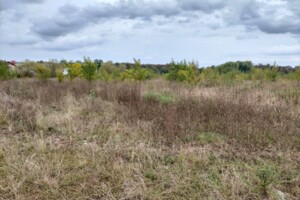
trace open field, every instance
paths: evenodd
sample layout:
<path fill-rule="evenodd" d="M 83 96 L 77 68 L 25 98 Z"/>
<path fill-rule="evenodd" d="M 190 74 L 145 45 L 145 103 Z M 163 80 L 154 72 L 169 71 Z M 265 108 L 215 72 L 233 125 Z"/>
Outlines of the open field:
<path fill-rule="evenodd" d="M 276 199 L 281 200 L 298 199 L 300 195 L 300 92 L 299 83 L 291 81 L 269 82 L 264 83 L 244 82 L 235 86 L 193 86 L 170 82 L 159 79 L 142 82 L 108 82 L 75 80 L 59 83 L 55 80 L 40 81 L 33 79 L 6 80 L 0 83 L 0 199 L 160 199 Z"/>

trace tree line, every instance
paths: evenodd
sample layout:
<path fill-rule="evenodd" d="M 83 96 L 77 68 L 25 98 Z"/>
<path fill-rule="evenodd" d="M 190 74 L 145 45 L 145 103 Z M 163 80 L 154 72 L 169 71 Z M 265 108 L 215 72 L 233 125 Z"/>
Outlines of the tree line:
<path fill-rule="evenodd" d="M 195 62 L 183 61 L 177 62 L 173 61 L 167 64 L 162 65 L 156 64 L 142 64 L 140 60 L 134 58 L 133 63 L 115 63 L 111 61 L 104 62 L 104 61 L 100 59 L 92 60 L 88 57 L 84 57 L 83 61 L 51 60 L 47 62 L 41 61 L 36 62 L 32 61 L 26 61 L 19 64 L 14 71 L 10 69 L 8 63 L 4 61 L 0 61 L 0 79 L 5 79 L 29 77 L 35 77 L 45 81 L 49 78 L 57 78 L 59 82 L 69 79 L 71 81 L 77 78 L 83 78 L 89 81 L 95 80 L 97 79 L 106 81 L 115 80 L 123 81 L 126 80 L 132 80 L 141 81 L 153 78 L 162 77 L 168 80 L 182 82 L 192 84 L 196 84 L 201 82 L 206 84 L 229 83 L 246 80 L 257 81 L 275 81 L 279 79 L 300 80 L 300 67 L 279 66 L 274 63 L 273 65 L 267 64 L 265 65 L 261 64 L 255 65 L 250 61 L 243 61 L 229 62 L 216 66 L 199 67 L 199 65 Z"/>

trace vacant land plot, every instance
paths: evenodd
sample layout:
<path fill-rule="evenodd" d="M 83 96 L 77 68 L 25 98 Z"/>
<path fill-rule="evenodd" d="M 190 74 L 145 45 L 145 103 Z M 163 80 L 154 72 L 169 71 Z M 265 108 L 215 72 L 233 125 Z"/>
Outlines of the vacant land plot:
<path fill-rule="evenodd" d="M 53 80 L 43 81 L 21 79 L 0 82 L 0 199 L 159 199 L 298 199 L 300 194 L 300 86 L 291 81 L 270 83 L 262 83 L 246 82 L 236 86 L 203 87 L 186 85 L 158 80 L 143 82 L 89 82 L 77 80 L 60 83 Z"/>

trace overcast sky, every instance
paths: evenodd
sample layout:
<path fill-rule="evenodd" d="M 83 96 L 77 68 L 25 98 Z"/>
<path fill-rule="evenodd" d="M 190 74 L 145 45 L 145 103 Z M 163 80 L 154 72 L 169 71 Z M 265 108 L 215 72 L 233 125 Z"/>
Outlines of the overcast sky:
<path fill-rule="evenodd" d="M 172 59 L 179 61 L 184 59 L 198 61 L 200 66 L 215 65 L 228 61 L 245 60 L 250 60 L 256 63 L 276 63 L 280 65 L 300 65 L 300 0 L 83 0 L 0 0 L 0 59 L 20 61 L 25 59 L 36 60 L 46 60 L 53 59 L 82 60 L 83 56 L 87 56 L 93 59 L 111 60 L 117 62 L 130 61 L 134 58 L 139 58 L 144 63 L 169 63 Z"/>

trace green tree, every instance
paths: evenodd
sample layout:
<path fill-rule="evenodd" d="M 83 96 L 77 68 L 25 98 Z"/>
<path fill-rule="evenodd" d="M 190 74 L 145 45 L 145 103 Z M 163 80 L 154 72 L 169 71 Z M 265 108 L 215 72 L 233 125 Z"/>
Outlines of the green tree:
<path fill-rule="evenodd" d="M 252 68 L 250 72 L 249 71 L 249 76 L 251 80 L 256 81 L 262 81 L 266 80 L 266 74 L 263 69 L 259 68 Z"/>
<path fill-rule="evenodd" d="M 94 61 L 95 65 L 96 63 L 97 69 L 101 69 L 100 68 L 102 65 L 103 64 L 103 60 L 99 59 L 95 59 Z"/>
<path fill-rule="evenodd" d="M 2 61 L 0 61 L 0 79 L 7 79 L 9 76 L 9 68 L 6 62 Z"/>
<path fill-rule="evenodd" d="M 238 70 L 239 68 L 239 64 L 236 62 L 227 62 L 223 64 L 219 66 L 218 65 L 219 72 L 220 74 L 224 74 L 228 73 L 232 71 Z"/>
<path fill-rule="evenodd" d="M 239 61 L 237 62 L 238 64 L 238 70 L 241 72 L 246 73 L 250 72 L 253 67 L 253 65 L 251 61 Z"/>
<path fill-rule="evenodd" d="M 80 76 L 82 71 L 82 65 L 80 63 L 76 62 L 77 63 L 69 64 L 68 67 L 68 75 L 70 80 L 76 79 L 75 78 Z"/>
<path fill-rule="evenodd" d="M 183 82 L 190 83 L 196 83 L 200 80 L 199 71 L 196 64 L 192 62 L 190 63 L 185 62 L 187 61 L 184 61 L 180 62 L 177 63 L 173 62 L 172 61 L 171 66 L 169 72 L 166 76 L 167 80 Z"/>
<path fill-rule="evenodd" d="M 48 68 L 39 63 L 36 63 L 35 65 L 35 69 L 37 77 L 42 80 L 48 80 L 46 79 L 50 78 L 51 74 L 51 70 Z"/>
<path fill-rule="evenodd" d="M 33 77 L 35 72 L 35 62 L 26 60 L 27 61 L 23 62 L 19 68 L 20 73 L 20 77 Z"/>
<path fill-rule="evenodd" d="M 267 80 L 272 81 L 276 81 L 278 74 L 278 69 L 274 67 L 270 69 L 265 69 L 266 72 L 266 76 Z"/>
<path fill-rule="evenodd" d="M 85 79 L 89 81 L 93 81 L 91 80 L 95 79 L 97 67 L 95 63 L 91 61 L 91 59 L 87 57 L 84 57 L 84 62 L 82 66 L 82 74 Z"/>
<path fill-rule="evenodd" d="M 127 79 L 132 80 L 143 81 L 151 78 L 153 74 L 151 71 L 141 67 L 141 63 L 139 59 L 134 59 L 134 67 L 126 70 L 121 74 L 121 79 L 123 80 Z"/>
<path fill-rule="evenodd" d="M 65 77 L 64 78 L 63 70 L 61 69 L 57 69 L 56 71 L 56 75 L 57 79 L 59 82 L 59 83 L 63 82 Z"/>
<path fill-rule="evenodd" d="M 297 70 L 296 68 L 295 75 L 295 80 L 299 81 L 298 82 L 298 85 L 300 85 L 300 68 L 298 68 Z"/>
<path fill-rule="evenodd" d="M 111 61 L 107 61 L 109 62 L 102 63 L 100 68 L 99 73 L 98 75 L 101 80 L 106 80 L 104 81 L 111 80 L 117 80 L 121 79 L 121 75 L 126 69 L 126 67 L 122 65 L 117 66 Z"/>

